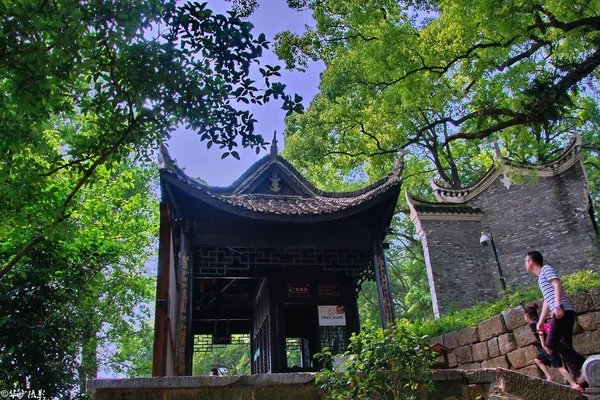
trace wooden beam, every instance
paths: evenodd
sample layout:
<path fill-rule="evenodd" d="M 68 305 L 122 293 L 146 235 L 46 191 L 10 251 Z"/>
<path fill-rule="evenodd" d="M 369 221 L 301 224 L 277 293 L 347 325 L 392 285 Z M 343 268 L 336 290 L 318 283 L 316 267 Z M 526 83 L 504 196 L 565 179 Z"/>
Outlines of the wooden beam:
<path fill-rule="evenodd" d="M 383 251 L 381 239 L 374 236 L 373 243 L 373 267 L 375 271 L 378 293 L 382 325 L 383 328 L 387 328 L 395 320 L 392 302 L 392 296 L 387 265 Z"/>
<path fill-rule="evenodd" d="M 171 217 L 166 203 L 161 201 L 160 208 L 159 254 L 157 277 L 157 288 L 155 312 L 155 325 L 152 376 L 158 377 L 166 376 L 167 349 L 168 333 L 168 303 L 169 279 L 171 252 L 172 233 L 171 228 Z"/>

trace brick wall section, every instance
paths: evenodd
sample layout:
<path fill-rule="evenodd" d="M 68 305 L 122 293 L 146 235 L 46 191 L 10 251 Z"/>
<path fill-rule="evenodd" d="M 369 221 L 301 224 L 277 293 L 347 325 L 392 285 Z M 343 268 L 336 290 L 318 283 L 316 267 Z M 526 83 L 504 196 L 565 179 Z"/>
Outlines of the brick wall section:
<path fill-rule="evenodd" d="M 596 267 L 600 262 L 600 248 L 590 240 L 596 235 L 587 207 L 587 183 L 581 164 L 577 163 L 562 174 L 554 177 L 540 177 L 529 185 L 512 184 L 508 190 L 498 179 L 480 195 L 474 198 L 470 203 L 473 207 L 481 208 L 486 213 L 481 224 L 492 232 L 505 278 L 509 284 L 518 286 L 535 283 L 535 278 L 527 274 L 524 268 L 525 252 L 536 249 L 542 252 L 546 262 L 552 265 L 562 275 L 574 272 L 584 268 Z M 490 249 L 485 249 L 492 257 Z"/>
<path fill-rule="evenodd" d="M 587 206 L 587 182 L 582 164 L 578 162 L 560 175 L 552 177 L 536 177 L 527 175 L 519 179 L 507 189 L 500 176 L 467 204 L 483 211 L 484 215 L 482 221 L 438 220 L 421 220 L 426 254 L 429 260 L 428 269 L 436 316 L 450 309 L 463 309 L 478 303 L 496 300 L 501 289 L 492 247 L 480 247 L 479 240 L 482 231 L 492 232 L 503 274 L 508 285 L 516 288 L 535 284 L 535 277 L 528 275 L 524 268 L 524 259 L 527 252 L 534 249 L 542 252 L 546 262 L 554 266 L 560 276 L 585 268 L 595 268 L 600 262 L 600 247 L 592 241 L 596 234 Z"/>
<path fill-rule="evenodd" d="M 490 249 L 482 248 L 479 244 L 482 229 L 480 223 L 475 221 L 453 221 L 423 220 L 422 226 L 427 235 L 426 240 L 429 260 L 427 264 L 430 287 L 434 304 L 437 309 L 436 315 L 440 315 L 449 309 L 463 309 L 471 306 L 478 302 L 492 302 L 497 300 L 500 287 L 496 287 L 494 282 L 498 283 L 494 277 L 495 265 L 489 262 L 487 253 Z"/>
<path fill-rule="evenodd" d="M 524 320 L 522 307 L 517 307 L 485 321 L 477 326 L 451 332 L 432 339 L 432 343 L 440 343 L 453 350 L 448 355 L 451 368 L 461 369 L 500 368 L 510 369 L 531 376 L 542 377 L 542 373 L 537 367 L 534 360 L 538 350 L 537 342 L 531 330 Z M 600 288 L 587 292 L 579 293 L 572 297 L 578 299 L 576 303 L 585 305 L 577 310 L 573 342 L 576 350 L 585 356 L 600 354 Z"/>

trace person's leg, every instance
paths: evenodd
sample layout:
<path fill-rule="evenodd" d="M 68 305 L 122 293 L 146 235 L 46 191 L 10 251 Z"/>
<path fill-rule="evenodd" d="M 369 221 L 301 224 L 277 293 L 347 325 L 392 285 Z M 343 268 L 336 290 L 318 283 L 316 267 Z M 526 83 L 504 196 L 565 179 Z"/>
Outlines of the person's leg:
<path fill-rule="evenodd" d="M 585 359 L 570 346 L 566 343 L 572 342 L 572 329 L 574 321 L 574 311 L 566 311 L 564 317 L 560 319 L 553 318 L 551 321 L 551 326 L 546 341 L 546 346 L 552 350 L 558 352 L 563 358 L 565 364 L 574 377 L 580 376 L 580 371 Z"/>
<path fill-rule="evenodd" d="M 551 381 L 553 381 L 552 376 L 548 368 L 541 360 L 537 359 L 535 361 L 537 365 L 542 371 L 546 377 L 546 380 Z"/>
<path fill-rule="evenodd" d="M 566 379 L 571 387 L 583 393 L 585 393 L 586 392 L 584 388 L 576 382 L 566 369 L 562 367 L 558 368 L 557 369 L 562 376 Z"/>

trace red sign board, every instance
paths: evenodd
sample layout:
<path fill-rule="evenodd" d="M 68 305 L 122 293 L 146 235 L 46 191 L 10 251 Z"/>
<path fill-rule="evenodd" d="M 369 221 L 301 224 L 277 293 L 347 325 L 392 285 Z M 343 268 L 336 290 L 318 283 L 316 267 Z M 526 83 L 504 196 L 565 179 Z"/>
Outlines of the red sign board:
<path fill-rule="evenodd" d="M 288 284 L 287 287 L 287 293 L 288 297 L 310 297 L 309 284 Z"/>

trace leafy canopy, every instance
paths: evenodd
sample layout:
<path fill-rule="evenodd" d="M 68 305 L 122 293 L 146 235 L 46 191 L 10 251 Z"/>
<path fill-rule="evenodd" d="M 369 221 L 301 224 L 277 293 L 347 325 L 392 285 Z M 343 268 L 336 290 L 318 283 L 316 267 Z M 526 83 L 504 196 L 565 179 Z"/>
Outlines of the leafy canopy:
<path fill-rule="evenodd" d="M 0 198 L 4 217 L 0 222 L 3 249 L 8 250 L 0 260 L 0 278 L 4 276 L 38 244 L 53 235 L 64 235 L 64 222 L 76 213 L 75 206 L 83 186 L 96 184 L 96 176 L 101 166 L 110 167 L 132 155 L 141 161 L 149 161 L 151 153 L 181 124 L 196 131 L 208 146 L 218 145 L 226 156 L 238 157 L 237 146 L 265 147 L 265 142 L 254 129 L 256 121 L 251 113 L 237 106 L 246 103 L 262 104 L 276 98 L 283 101 L 282 107 L 290 112 L 301 111 L 300 98 L 285 94 L 285 85 L 272 80 L 279 76 L 278 67 L 266 66 L 260 69 L 263 82 L 258 84 L 249 78 L 251 67 L 257 63 L 268 44 L 263 33 L 255 38 L 250 24 L 233 13 L 217 16 L 202 3 L 192 2 L 179 6 L 173 1 L 99 1 L 78 2 L 74 0 L 46 1 L 29 0 L 2 4 L 0 16 L 0 113 Z M 70 177 L 66 180 L 54 177 L 61 171 Z"/>
<path fill-rule="evenodd" d="M 133 336 L 139 320 L 149 315 L 148 305 L 154 299 L 154 278 L 149 274 L 144 265 L 154 251 L 152 245 L 157 233 L 157 203 L 151 188 L 152 177 L 156 178 L 156 169 L 134 167 L 132 161 L 120 163 L 111 173 L 101 166 L 97 172 L 97 185 L 86 187 L 77 199 L 77 212 L 62 224 L 67 240 L 60 236 L 46 237 L 34 248 L 15 271 L 0 281 L 0 387 L 24 390 L 43 390 L 48 398 L 69 398 L 75 391 L 84 392 L 86 378 L 95 378 L 99 369 L 119 371 L 122 351 L 113 345 Z M 62 171 L 55 175 L 56 182 L 70 178 Z M 0 257 L 6 257 L 10 249 L 0 251 Z"/>
<path fill-rule="evenodd" d="M 445 0 L 434 2 L 399 2 L 387 0 L 306 0 L 292 5 L 310 8 L 317 22 L 316 27 L 299 36 L 284 32 L 277 37 L 277 52 L 289 68 L 303 68 L 310 59 L 322 59 L 327 67 L 322 76 L 320 90 L 306 114 L 290 118 L 287 130 L 289 155 L 304 167 L 325 155 L 327 167 L 347 172 L 360 167 L 369 177 L 381 176 L 401 149 L 410 151 L 407 164 L 427 162 L 419 167 L 451 187 L 463 187 L 479 177 L 490 164 L 491 140 L 500 139 L 508 156 L 522 162 L 543 161 L 552 158 L 570 131 L 587 132 L 588 115 L 597 113 L 598 67 L 600 63 L 600 3 L 596 1 L 581 2 L 565 0 L 507 1 L 481 1 Z"/>

